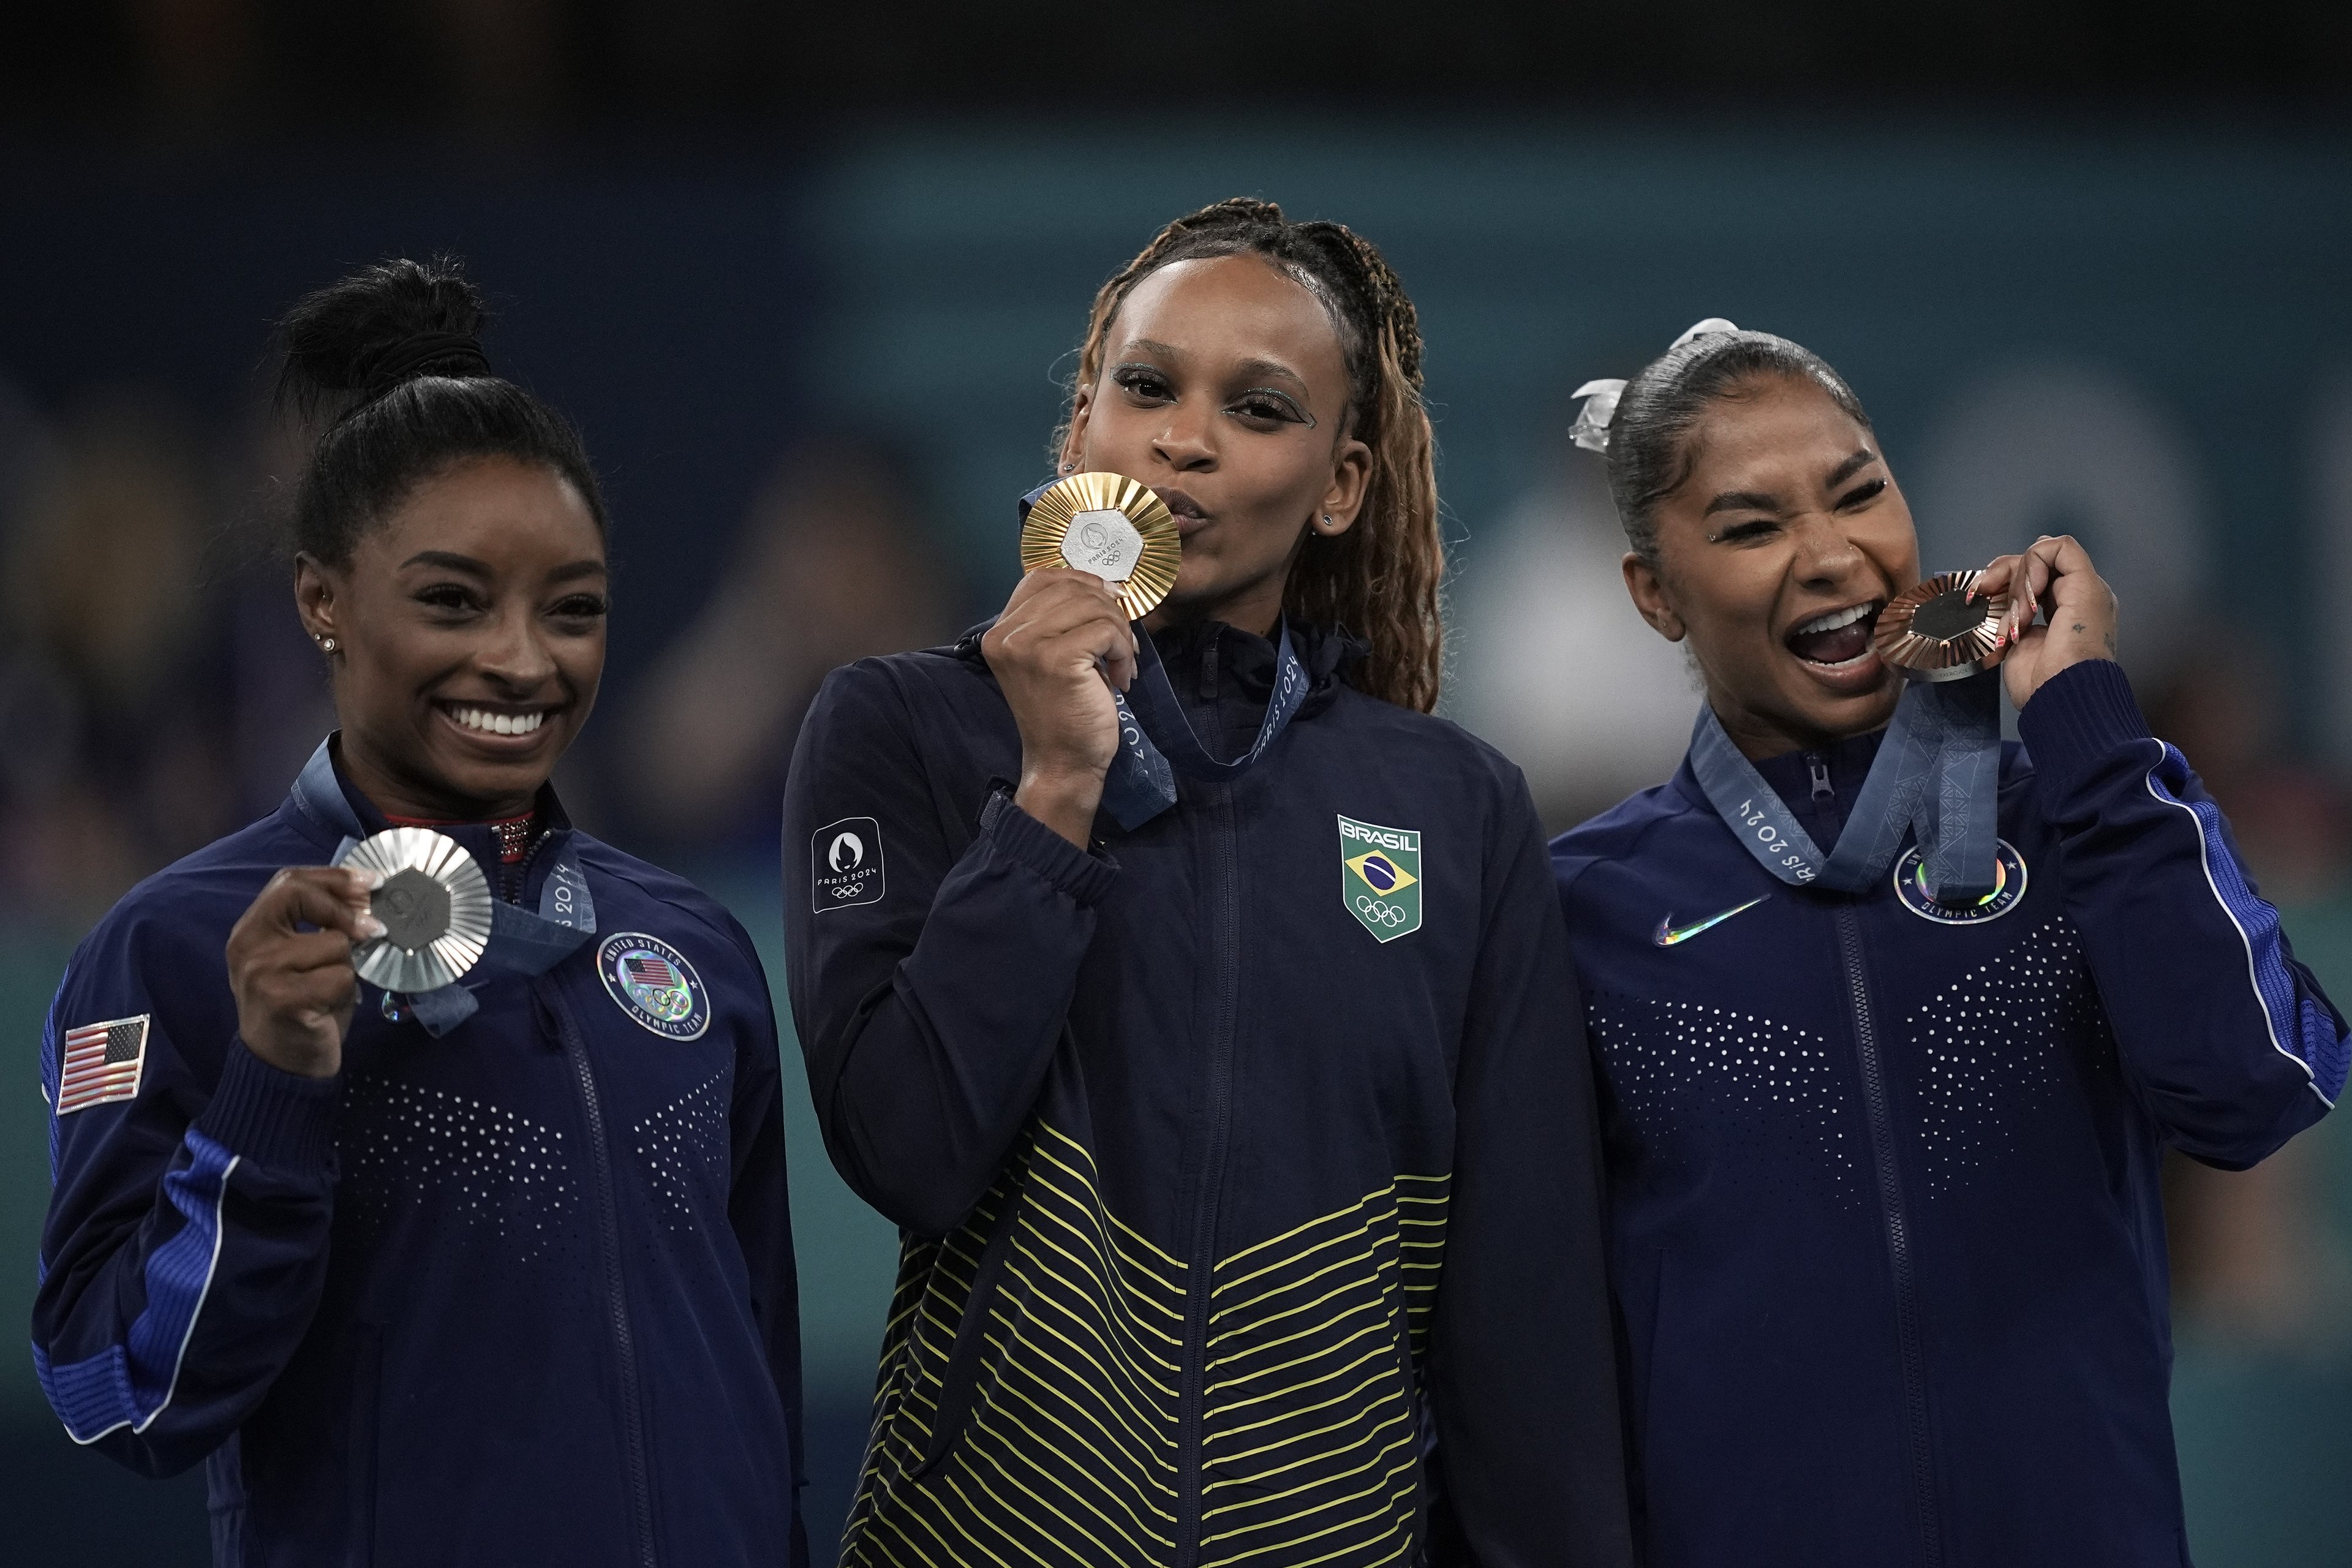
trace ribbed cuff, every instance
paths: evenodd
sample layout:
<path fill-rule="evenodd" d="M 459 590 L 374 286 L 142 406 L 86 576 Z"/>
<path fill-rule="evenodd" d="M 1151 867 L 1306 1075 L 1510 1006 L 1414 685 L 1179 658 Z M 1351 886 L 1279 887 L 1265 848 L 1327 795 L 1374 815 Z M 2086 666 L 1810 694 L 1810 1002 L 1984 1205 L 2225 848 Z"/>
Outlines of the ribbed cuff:
<path fill-rule="evenodd" d="M 1020 808 L 1010 794 L 1001 789 L 992 795 L 981 816 L 981 828 L 998 850 L 1037 874 L 1083 907 L 1091 907 L 1106 894 L 1118 877 L 1118 866 L 1107 858 L 1082 850 Z"/>
<path fill-rule="evenodd" d="M 2105 757 L 2122 747 L 2152 736 L 2121 666 L 2109 658 L 2078 662 L 2048 678 L 2019 712 L 2019 731 L 2038 773 L 2061 797 L 2082 784 Z"/>
<path fill-rule="evenodd" d="M 342 1087 L 341 1076 L 312 1078 L 284 1071 L 255 1056 L 241 1039 L 231 1040 L 217 1089 L 194 1124 L 232 1153 L 275 1171 L 298 1173 L 325 1168 L 332 1154 L 336 1113 Z"/>

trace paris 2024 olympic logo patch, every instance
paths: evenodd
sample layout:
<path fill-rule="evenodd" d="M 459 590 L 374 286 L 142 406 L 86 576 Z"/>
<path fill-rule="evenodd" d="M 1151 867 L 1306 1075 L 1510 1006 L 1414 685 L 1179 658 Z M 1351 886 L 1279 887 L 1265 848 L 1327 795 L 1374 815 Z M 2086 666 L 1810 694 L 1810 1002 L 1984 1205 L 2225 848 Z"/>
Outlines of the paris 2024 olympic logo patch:
<path fill-rule="evenodd" d="M 711 1008 L 704 985 L 689 963 L 674 948 L 650 934 L 621 931 L 603 941 L 598 951 L 598 969 L 607 991 L 625 1013 L 647 1030 L 676 1041 L 698 1038 L 709 1028 Z"/>
<path fill-rule="evenodd" d="M 1378 826 L 1340 816 L 1338 820 L 1341 843 L 1343 906 L 1380 942 L 1384 943 L 1419 930 L 1422 922 L 1421 841 L 1418 831 Z"/>
<path fill-rule="evenodd" d="M 880 902 L 887 882 L 877 820 L 867 816 L 838 820 L 817 830 L 811 839 L 812 900 L 814 912 Z"/>

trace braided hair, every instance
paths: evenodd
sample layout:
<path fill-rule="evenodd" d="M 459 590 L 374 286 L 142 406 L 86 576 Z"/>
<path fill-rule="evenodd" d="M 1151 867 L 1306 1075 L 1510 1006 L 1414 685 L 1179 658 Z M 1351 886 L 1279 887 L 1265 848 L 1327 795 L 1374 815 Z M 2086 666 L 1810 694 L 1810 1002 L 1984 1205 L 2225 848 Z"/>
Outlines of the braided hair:
<path fill-rule="evenodd" d="M 1435 706 L 1442 672 L 1441 590 L 1444 562 L 1436 497 L 1433 430 L 1421 397 L 1423 349 L 1414 306 L 1376 247 L 1342 225 L 1327 221 L 1292 222 L 1271 202 L 1232 197 L 1172 221 L 1129 264 L 1102 285 L 1095 297 L 1073 386 L 1073 399 L 1051 448 L 1057 459 L 1075 421 L 1077 394 L 1098 379 L 1112 321 L 1138 283 L 1160 268 L 1181 260 L 1234 255 L 1260 256 L 1309 289 L 1328 311 L 1340 340 L 1351 395 L 1343 432 L 1365 442 L 1373 456 L 1363 505 L 1354 527 L 1333 538 L 1310 533 L 1286 580 L 1283 608 L 1295 619 L 1351 632 L 1367 639 L 1370 654 L 1349 672 L 1349 682 L 1374 697 L 1424 712 Z"/>

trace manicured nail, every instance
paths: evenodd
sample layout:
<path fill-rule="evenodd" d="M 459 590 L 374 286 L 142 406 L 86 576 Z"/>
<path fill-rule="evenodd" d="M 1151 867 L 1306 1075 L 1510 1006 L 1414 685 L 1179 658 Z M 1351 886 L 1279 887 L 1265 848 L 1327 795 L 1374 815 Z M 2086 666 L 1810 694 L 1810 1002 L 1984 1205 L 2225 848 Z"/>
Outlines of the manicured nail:
<path fill-rule="evenodd" d="M 361 913 L 354 924 L 362 940 L 373 940 L 383 937 L 387 931 L 383 922 L 372 913 Z"/>

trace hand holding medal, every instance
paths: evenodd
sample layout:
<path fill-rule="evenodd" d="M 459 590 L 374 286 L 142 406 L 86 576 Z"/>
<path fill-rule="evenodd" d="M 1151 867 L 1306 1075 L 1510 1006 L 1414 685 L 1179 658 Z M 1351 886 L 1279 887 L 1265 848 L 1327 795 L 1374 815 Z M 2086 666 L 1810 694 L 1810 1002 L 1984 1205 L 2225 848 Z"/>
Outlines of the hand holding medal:
<path fill-rule="evenodd" d="M 2116 658 L 2118 608 L 2116 595 L 2096 570 L 2086 552 L 2073 536 L 2042 536 L 2022 552 L 1996 559 L 1979 574 L 1979 592 L 2002 594 L 2014 600 L 2008 630 L 2009 649 L 2001 661 L 2004 682 L 2012 704 L 2021 710 L 2047 679 L 2075 662 Z"/>
<path fill-rule="evenodd" d="M 358 997 L 353 961 L 355 947 L 383 936 L 385 928 L 371 910 L 372 872 L 307 866 L 278 871 L 233 928 L 226 945 L 226 966 L 237 1013 L 239 1037 L 253 1054 L 283 1071 L 309 1077 L 330 1077 L 339 1070 L 341 1043 Z"/>
<path fill-rule="evenodd" d="M 1024 575 L 982 641 L 982 652 L 1016 720 L 1024 748 L 1017 800 L 1022 808 L 1074 843 L 1085 845 L 1102 795 L 1103 779 L 1120 746 L 1121 721 L 1115 693 L 1126 690 L 1137 671 L 1138 645 L 1132 624 L 1159 604 L 1174 583 L 1179 553 L 1175 521 L 1157 495 L 1134 481 L 1114 474 L 1082 473 L 1056 481 L 1031 498 L 1022 518 L 1021 556 Z"/>

